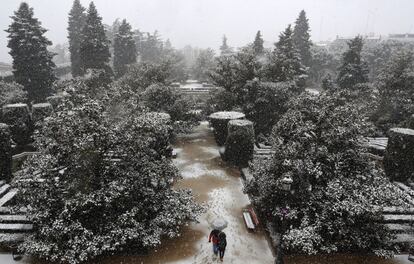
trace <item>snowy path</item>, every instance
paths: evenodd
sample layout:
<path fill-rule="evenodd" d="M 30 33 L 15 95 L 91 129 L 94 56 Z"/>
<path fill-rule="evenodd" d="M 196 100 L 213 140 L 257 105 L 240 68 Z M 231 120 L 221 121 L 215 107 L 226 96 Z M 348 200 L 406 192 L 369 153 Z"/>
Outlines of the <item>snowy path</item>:
<path fill-rule="evenodd" d="M 243 194 L 241 181 L 238 170 L 229 167 L 221 161 L 215 141 L 207 123 L 202 123 L 193 133 L 179 138 L 175 146 L 178 156 L 174 161 L 183 176 L 183 180 L 178 183 L 176 188 L 188 188 L 192 189 L 197 201 L 206 203 L 207 212 L 200 217 L 200 223 L 193 224 L 184 229 L 181 237 L 171 241 L 167 241 L 155 252 L 150 252 L 149 256 L 141 258 L 141 262 L 136 259 L 134 263 L 153 264 L 164 263 L 179 264 L 188 264 L 192 263 L 199 264 L 218 263 L 218 260 L 213 259 L 212 246 L 208 241 L 209 228 L 208 219 L 215 216 L 222 216 L 229 222 L 229 226 L 224 230 L 227 235 L 228 244 L 223 263 L 245 264 L 271 264 L 274 260 L 273 256 L 263 232 L 259 231 L 255 233 L 248 232 L 242 218 L 242 208 L 246 207 L 249 203 L 247 196 Z"/>

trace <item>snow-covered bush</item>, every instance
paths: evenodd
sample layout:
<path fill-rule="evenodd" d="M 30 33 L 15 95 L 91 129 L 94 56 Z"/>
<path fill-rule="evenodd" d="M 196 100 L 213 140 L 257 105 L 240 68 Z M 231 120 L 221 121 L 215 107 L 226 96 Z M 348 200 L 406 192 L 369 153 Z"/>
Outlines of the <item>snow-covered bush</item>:
<path fill-rule="evenodd" d="M 30 204 L 28 214 L 34 224 L 34 230 L 20 247 L 26 253 L 52 261 L 64 263 L 80 263 L 104 254 L 110 254 L 132 248 L 138 251 L 158 246 L 162 238 L 178 236 L 181 226 L 195 219 L 201 209 L 195 203 L 189 191 L 172 189 L 172 183 L 179 178 L 178 171 L 167 157 L 166 147 L 168 147 L 171 127 L 162 116 L 138 112 L 122 119 L 114 119 L 108 112 L 105 104 L 82 93 L 74 87 L 74 91 L 52 115 L 46 119 L 35 141 L 40 154 L 26 162 L 25 172 L 17 182 L 20 190 L 18 199 L 21 204 Z"/>
<path fill-rule="evenodd" d="M 198 121 L 195 114 L 191 112 L 192 108 L 192 104 L 189 100 L 184 98 L 175 88 L 173 88 L 159 84 L 154 84 L 146 88 L 146 89 L 142 96 L 143 104 L 151 111 L 155 111 L 168 113 L 175 125 L 175 131 L 178 132 L 189 131 L 192 127 L 198 123 Z"/>
<path fill-rule="evenodd" d="M 42 122 L 45 118 L 51 115 L 53 111 L 53 108 L 51 104 L 49 103 L 40 103 L 38 104 L 33 104 L 32 107 L 32 121 L 35 126 L 39 125 L 38 124 L 38 122 Z"/>
<path fill-rule="evenodd" d="M 290 108 L 273 129 L 272 135 L 273 147 L 276 152 L 269 162 L 253 161 L 254 179 L 248 183 L 246 191 L 252 195 L 254 202 L 269 219 L 276 222 L 281 221 L 280 210 L 288 205 L 290 213 L 286 220 L 289 228 L 286 242 L 289 249 L 295 252 L 308 253 L 344 251 L 370 251 L 382 248 L 390 238 L 390 234 L 380 222 L 381 216 L 378 206 L 406 205 L 403 193 L 389 181 L 377 164 L 364 155 L 365 149 L 360 144 L 360 138 L 371 130 L 371 126 L 353 103 L 346 102 L 340 94 L 326 93 L 316 96 L 305 93 L 289 102 Z M 293 180 L 290 193 L 281 189 L 281 179 L 288 174 Z"/>

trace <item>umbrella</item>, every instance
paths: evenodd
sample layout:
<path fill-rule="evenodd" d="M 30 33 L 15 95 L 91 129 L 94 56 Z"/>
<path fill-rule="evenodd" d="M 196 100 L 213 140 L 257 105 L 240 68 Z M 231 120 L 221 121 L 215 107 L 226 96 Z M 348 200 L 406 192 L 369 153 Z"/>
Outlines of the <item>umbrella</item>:
<path fill-rule="evenodd" d="M 228 223 L 225 219 L 221 218 L 215 218 L 210 224 L 213 229 L 222 230 L 227 227 Z"/>

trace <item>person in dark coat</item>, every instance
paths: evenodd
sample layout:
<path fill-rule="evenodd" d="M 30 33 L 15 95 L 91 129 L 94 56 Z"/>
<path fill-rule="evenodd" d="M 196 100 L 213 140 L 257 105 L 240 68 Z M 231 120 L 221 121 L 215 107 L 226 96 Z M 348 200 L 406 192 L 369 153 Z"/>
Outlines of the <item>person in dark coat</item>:
<path fill-rule="evenodd" d="M 223 259 L 226 247 L 227 246 L 226 235 L 224 232 L 220 232 L 218 235 L 218 250 L 221 262 Z"/>
<path fill-rule="evenodd" d="M 221 231 L 216 229 L 213 229 L 210 234 L 208 242 L 210 243 L 211 241 L 213 244 L 213 252 L 216 256 L 218 253 L 218 247 L 219 239 L 219 235 Z"/>

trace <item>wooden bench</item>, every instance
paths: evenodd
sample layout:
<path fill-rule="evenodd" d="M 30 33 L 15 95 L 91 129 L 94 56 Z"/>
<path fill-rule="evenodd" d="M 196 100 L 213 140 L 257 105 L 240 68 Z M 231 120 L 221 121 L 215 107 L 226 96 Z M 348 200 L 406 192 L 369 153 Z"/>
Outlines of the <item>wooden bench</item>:
<path fill-rule="evenodd" d="M 248 210 L 249 210 L 251 217 L 255 226 L 257 227 L 259 225 L 259 221 L 257 216 L 253 208 L 249 208 Z"/>
<path fill-rule="evenodd" d="M 248 229 L 254 230 L 255 228 L 254 224 L 249 211 L 248 209 L 243 209 L 243 217 L 246 225 Z"/>
<path fill-rule="evenodd" d="M 256 214 L 253 209 L 254 208 L 249 208 L 247 209 L 243 209 L 243 215 L 244 221 L 248 229 L 253 230 L 259 225 L 259 222 Z"/>

